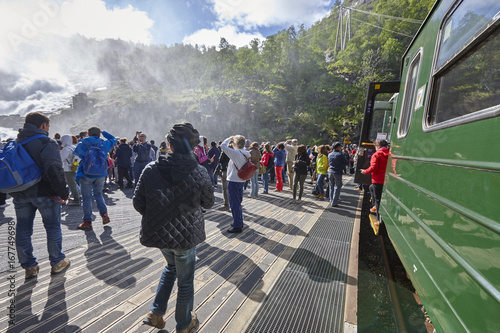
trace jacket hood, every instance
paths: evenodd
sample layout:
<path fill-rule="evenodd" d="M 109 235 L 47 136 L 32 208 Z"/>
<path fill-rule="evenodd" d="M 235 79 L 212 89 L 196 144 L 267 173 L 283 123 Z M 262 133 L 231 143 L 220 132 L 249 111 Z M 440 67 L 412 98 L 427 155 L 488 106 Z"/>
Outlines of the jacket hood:
<path fill-rule="evenodd" d="M 70 146 L 74 143 L 73 142 L 72 136 L 68 135 L 64 135 L 61 137 L 62 147 Z"/>
<path fill-rule="evenodd" d="M 196 160 L 193 153 L 190 152 L 186 154 L 173 154 L 161 155 L 156 162 L 159 171 L 166 180 L 173 183 L 177 183 L 181 181 L 196 168 L 199 164 Z"/>
<path fill-rule="evenodd" d="M 378 151 L 379 153 L 385 155 L 383 156 L 388 157 L 389 153 L 389 149 L 386 147 L 381 147 Z"/>
<path fill-rule="evenodd" d="M 23 128 L 19 130 L 18 137 L 17 135 L 18 142 L 21 142 L 30 137 L 34 135 L 41 134 L 47 135 L 48 137 L 48 132 L 42 129 L 38 128 L 34 125 L 29 123 L 25 123 Z"/>
<path fill-rule="evenodd" d="M 88 145 L 96 145 L 102 142 L 102 139 L 99 137 L 95 136 L 91 136 L 83 139 L 82 142 Z"/>

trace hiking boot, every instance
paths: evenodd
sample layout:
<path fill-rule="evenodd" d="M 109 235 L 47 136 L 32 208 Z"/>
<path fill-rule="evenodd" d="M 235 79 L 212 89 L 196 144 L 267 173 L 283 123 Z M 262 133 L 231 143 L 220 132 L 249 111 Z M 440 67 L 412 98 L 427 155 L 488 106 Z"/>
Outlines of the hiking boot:
<path fill-rule="evenodd" d="M 199 322 L 197 318 L 196 312 L 193 311 L 191 312 L 192 316 L 192 320 L 189 326 L 185 329 L 180 331 L 175 331 L 178 333 L 195 333 L 199 327 Z"/>
<path fill-rule="evenodd" d="M 105 225 L 109 223 L 110 223 L 110 219 L 107 212 L 102 213 L 100 214 L 102 218 L 103 224 L 104 225 Z"/>
<path fill-rule="evenodd" d="M 70 260 L 67 258 L 62 259 L 59 263 L 52 267 L 51 272 L 52 275 L 61 273 L 62 272 L 67 269 L 70 265 Z"/>
<path fill-rule="evenodd" d="M 159 329 L 163 329 L 165 326 L 165 322 L 162 315 L 158 315 L 150 311 L 143 320 L 143 324 L 154 327 Z"/>
<path fill-rule="evenodd" d="M 85 221 L 77 227 L 79 228 L 78 229 L 86 231 L 88 231 L 92 230 L 92 223 L 90 222 Z"/>
<path fill-rule="evenodd" d="M 37 266 L 30 268 L 25 269 L 25 280 L 31 279 L 37 277 L 39 271 L 39 267 L 37 264 Z"/>

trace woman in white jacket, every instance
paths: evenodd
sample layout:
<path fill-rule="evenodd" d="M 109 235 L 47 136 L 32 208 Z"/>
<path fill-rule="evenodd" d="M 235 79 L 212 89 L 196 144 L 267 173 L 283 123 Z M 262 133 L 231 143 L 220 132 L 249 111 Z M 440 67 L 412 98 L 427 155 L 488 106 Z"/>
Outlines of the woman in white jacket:
<path fill-rule="evenodd" d="M 229 202 L 233 218 L 233 223 L 232 228 L 226 230 L 230 233 L 241 233 L 243 228 L 243 221 L 242 208 L 241 204 L 243 199 L 243 188 L 246 181 L 238 177 L 238 168 L 242 168 L 243 166 L 251 156 L 249 152 L 244 150 L 246 139 L 241 134 L 225 139 L 221 145 L 222 150 L 230 159 L 228 166 L 227 175 L 228 186 Z M 230 142 L 233 142 L 233 149 L 228 146 Z"/>
<path fill-rule="evenodd" d="M 64 135 L 61 137 L 62 145 L 62 149 L 60 153 L 66 180 L 67 183 L 71 192 L 71 196 L 73 197 L 73 201 L 67 205 L 71 206 L 80 206 L 80 197 L 77 186 L 75 178 L 76 172 L 76 168 L 73 172 L 72 169 L 73 161 L 77 158 L 73 153 L 75 146 L 73 143 L 73 139 L 71 135 Z"/>

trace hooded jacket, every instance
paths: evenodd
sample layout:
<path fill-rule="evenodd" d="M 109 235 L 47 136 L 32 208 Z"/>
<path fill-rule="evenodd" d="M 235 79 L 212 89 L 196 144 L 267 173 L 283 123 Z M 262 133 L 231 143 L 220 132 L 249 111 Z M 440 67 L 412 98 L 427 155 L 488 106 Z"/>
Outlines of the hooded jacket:
<path fill-rule="evenodd" d="M 162 155 L 153 163 L 148 164 L 141 175 L 134 193 L 133 202 L 134 208 L 142 215 L 140 237 L 141 244 L 148 247 L 176 249 L 189 249 L 205 240 L 205 226 L 202 208 L 208 209 L 212 207 L 215 200 L 211 181 L 205 168 L 198 164 L 193 154 L 190 152 L 186 154 L 172 154 Z"/>
<path fill-rule="evenodd" d="M 370 162 L 370 167 L 364 171 L 364 174 L 372 174 L 372 183 L 377 184 L 384 184 L 384 180 L 385 176 L 389 153 L 389 149 L 386 147 L 382 147 L 376 151 L 372 156 Z"/>
<path fill-rule="evenodd" d="M 61 137 L 62 147 L 63 147 L 60 153 L 62 162 L 63 168 L 65 172 L 71 172 L 71 164 L 73 163 L 74 157 L 73 152 L 76 146 L 74 145 L 73 144 L 73 140 L 71 136 L 69 135 L 64 135 Z"/>
<path fill-rule="evenodd" d="M 67 188 L 59 150 L 59 146 L 56 141 L 47 137 L 43 137 L 32 141 L 24 145 L 24 147 L 28 153 L 33 159 L 37 165 L 44 169 L 41 181 L 29 188 L 23 191 L 10 193 L 12 197 L 45 197 L 58 196 L 64 199 L 68 199 L 69 193 Z M 23 129 L 21 129 L 17 137 L 17 142 L 21 143 L 28 138 L 35 135 L 40 134 L 49 135 L 46 131 L 37 127 L 33 124 L 25 123 Z"/>
<path fill-rule="evenodd" d="M 116 144 L 117 140 L 114 136 L 103 130 L 102 135 L 108 140 L 104 140 L 96 136 L 92 136 L 84 138 L 75 148 L 74 153 L 76 155 L 83 161 L 90 146 L 100 146 L 106 155 L 112 147 Z M 91 178 L 99 178 L 104 177 L 108 174 L 106 169 L 102 175 L 94 176 L 90 176 L 83 173 L 83 163 L 80 163 L 76 175 L 76 180 L 79 181 L 82 177 Z"/>

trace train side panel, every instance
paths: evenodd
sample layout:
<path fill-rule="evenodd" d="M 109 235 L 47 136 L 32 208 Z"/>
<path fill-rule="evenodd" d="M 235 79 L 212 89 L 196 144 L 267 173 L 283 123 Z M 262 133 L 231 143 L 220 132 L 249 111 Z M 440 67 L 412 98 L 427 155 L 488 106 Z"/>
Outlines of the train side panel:
<path fill-rule="evenodd" d="M 443 28 L 443 21 L 458 2 L 442 1 L 435 8 L 408 50 L 404 60 L 400 92 L 397 104 L 396 119 L 381 206 L 381 214 L 389 235 L 417 291 L 437 330 L 444 332 L 495 332 L 500 326 L 500 154 L 497 144 L 500 140 L 500 118 L 494 113 L 471 122 L 465 115 L 467 121 L 451 126 L 434 129 L 425 125 L 426 113 L 431 106 L 429 100 L 432 95 L 432 77 L 436 62 L 434 54 L 440 32 Z M 411 113 L 407 119 L 402 111 L 409 102 Z M 498 71 L 500 63 L 491 63 L 493 71 Z M 413 96 L 408 94 L 409 85 L 415 86 Z"/>

